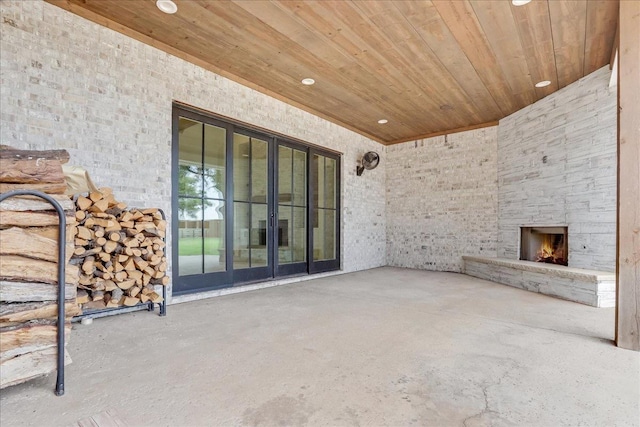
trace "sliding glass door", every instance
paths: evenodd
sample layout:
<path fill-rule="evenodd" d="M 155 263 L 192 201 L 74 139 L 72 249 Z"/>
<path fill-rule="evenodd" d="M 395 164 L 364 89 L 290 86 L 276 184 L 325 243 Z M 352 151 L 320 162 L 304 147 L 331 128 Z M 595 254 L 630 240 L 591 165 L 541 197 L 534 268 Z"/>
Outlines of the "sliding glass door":
<path fill-rule="evenodd" d="M 273 277 L 273 260 L 272 253 L 273 227 L 274 222 L 272 201 L 273 193 L 272 164 L 270 160 L 270 145 L 267 138 L 247 132 L 240 133 L 234 132 L 233 137 L 233 257 L 234 282 L 241 282 L 251 281 Z"/>
<path fill-rule="evenodd" d="M 310 259 L 310 272 L 319 272 L 339 269 L 339 201 L 338 197 L 339 191 L 339 158 L 322 154 L 315 151 L 310 152 L 311 160 L 311 181 L 310 186 L 313 196 L 311 202 L 310 216 L 313 227 L 310 238 L 311 242 Z"/>
<path fill-rule="evenodd" d="M 172 235 L 174 294 L 216 289 L 249 282 L 296 274 L 304 274 L 339 269 L 339 212 L 339 156 L 276 136 L 222 120 L 185 107 L 174 106 L 173 159 L 173 208 Z"/>
<path fill-rule="evenodd" d="M 278 199 L 276 240 L 277 244 L 277 269 L 278 275 L 298 274 L 307 272 L 307 237 L 308 233 L 307 224 L 308 217 L 307 183 L 308 172 L 307 165 L 307 152 L 306 148 L 279 142 L 277 148 L 277 166 L 278 170 L 277 179 L 277 195 Z"/>
<path fill-rule="evenodd" d="M 177 206 L 174 206 L 174 215 L 177 219 L 173 234 L 175 254 L 173 268 L 177 269 L 181 286 L 185 290 L 199 289 L 202 282 L 216 281 L 221 282 L 228 281 L 230 277 L 225 250 L 228 212 L 227 205 L 227 131 L 226 127 L 203 122 L 196 117 L 188 117 L 180 116 L 178 120 L 178 159 L 174 182 L 174 194 L 177 198 Z"/>

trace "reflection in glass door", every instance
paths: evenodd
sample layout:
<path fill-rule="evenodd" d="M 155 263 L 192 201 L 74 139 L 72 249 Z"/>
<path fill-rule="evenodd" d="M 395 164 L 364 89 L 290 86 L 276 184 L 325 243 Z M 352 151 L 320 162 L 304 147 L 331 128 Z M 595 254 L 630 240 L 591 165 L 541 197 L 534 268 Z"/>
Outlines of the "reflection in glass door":
<path fill-rule="evenodd" d="M 226 271 L 225 241 L 226 153 L 226 129 L 208 124 L 185 117 L 178 117 L 178 168 L 177 173 L 178 223 L 177 268 L 179 277 L 193 276 Z"/>
<path fill-rule="evenodd" d="M 277 240 L 277 275 L 282 275 L 307 272 L 307 248 L 307 152 L 281 144 L 278 147 L 278 178 L 277 187 L 278 207 L 276 236 Z"/>
<path fill-rule="evenodd" d="M 233 232 L 233 259 L 234 281 L 253 280 L 273 276 L 271 257 L 271 248 L 272 226 L 274 219 L 270 206 L 271 184 L 269 162 L 269 143 L 265 140 L 234 132 L 233 139 L 233 187 L 234 191 L 233 200 L 234 211 Z"/>

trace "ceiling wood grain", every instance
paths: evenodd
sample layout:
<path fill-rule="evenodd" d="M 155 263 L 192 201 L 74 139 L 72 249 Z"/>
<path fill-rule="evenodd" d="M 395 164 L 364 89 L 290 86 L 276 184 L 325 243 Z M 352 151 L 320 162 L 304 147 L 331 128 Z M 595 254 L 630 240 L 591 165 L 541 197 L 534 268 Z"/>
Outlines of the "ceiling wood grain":
<path fill-rule="evenodd" d="M 46 0 L 53 4 L 260 91 L 386 144 L 489 125 L 609 63 L 616 33 L 618 0 L 534 0 L 525 6 L 515 7 L 507 0 L 322 0 L 175 0 L 179 12 L 168 16 L 156 9 L 154 0 Z M 316 85 L 304 86 L 299 81 L 306 77 L 315 78 Z M 551 86 L 536 89 L 535 82 L 550 79 Z M 384 126 L 376 122 L 383 117 L 389 121 Z"/>

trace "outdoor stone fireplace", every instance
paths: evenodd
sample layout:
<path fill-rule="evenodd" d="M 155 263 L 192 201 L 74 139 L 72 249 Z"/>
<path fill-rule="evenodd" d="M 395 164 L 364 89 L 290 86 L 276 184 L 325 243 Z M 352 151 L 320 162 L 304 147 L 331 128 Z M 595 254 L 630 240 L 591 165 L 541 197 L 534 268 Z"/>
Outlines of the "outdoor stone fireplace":
<path fill-rule="evenodd" d="M 520 261 L 521 260 L 547 263 L 568 266 L 568 228 L 564 226 L 542 227 L 536 226 L 534 227 L 521 227 Z"/>

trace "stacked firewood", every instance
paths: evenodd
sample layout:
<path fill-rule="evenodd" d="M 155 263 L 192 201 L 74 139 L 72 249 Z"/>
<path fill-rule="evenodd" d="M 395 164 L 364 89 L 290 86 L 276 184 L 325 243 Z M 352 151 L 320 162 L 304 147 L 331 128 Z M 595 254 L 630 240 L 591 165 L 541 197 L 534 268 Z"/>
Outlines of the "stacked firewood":
<path fill-rule="evenodd" d="M 164 251 L 165 243 L 166 222 L 157 208 L 143 209 L 127 209 L 127 204 L 117 201 L 110 188 L 100 188 L 99 190 L 77 198 L 75 215 L 78 222 L 77 233 L 75 237 L 75 248 L 71 262 L 79 266 L 80 270 L 77 301 L 82 305 L 83 310 L 130 306 L 149 302 L 160 303 L 164 300 L 156 291 L 155 286 L 166 286 L 170 279 L 166 275 L 167 263 Z"/>
<path fill-rule="evenodd" d="M 49 203 L 39 198 L 30 196 L 15 196 L 0 203 L 0 388 L 19 383 L 56 370 L 57 338 L 58 253 L 59 221 L 57 213 Z M 35 151 L 16 150 L 5 146 L 0 146 L 0 192 L 23 189 L 31 189 L 47 193 L 57 201 L 65 211 L 66 223 L 66 271 L 65 286 L 66 336 L 70 335 L 70 318 L 80 313 L 75 300 L 79 275 L 78 268 L 68 263 L 74 249 L 73 242 L 75 231 L 75 207 L 71 199 L 64 195 L 66 188 L 65 180 L 61 165 L 69 160 L 69 155 L 65 150 Z M 70 363 L 66 350 L 66 363 Z"/>

